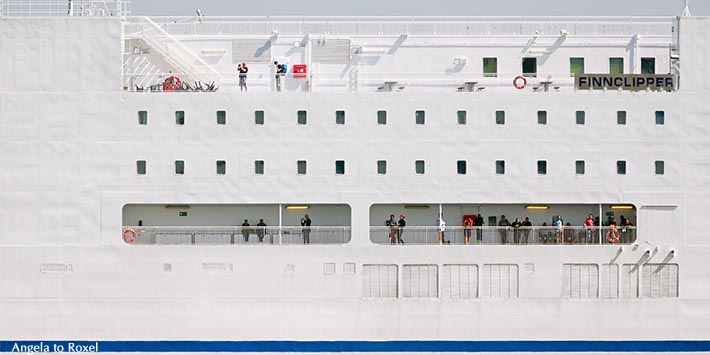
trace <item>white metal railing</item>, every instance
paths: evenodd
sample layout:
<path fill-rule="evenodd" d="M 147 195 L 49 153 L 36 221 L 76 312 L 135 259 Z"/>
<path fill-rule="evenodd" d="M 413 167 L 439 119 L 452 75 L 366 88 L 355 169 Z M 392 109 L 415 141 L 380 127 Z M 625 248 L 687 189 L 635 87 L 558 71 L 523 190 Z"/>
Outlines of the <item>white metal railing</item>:
<path fill-rule="evenodd" d="M 133 35 L 137 35 L 155 51 L 160 54 L 163 58 L 180 72 L 187 73 L 197 81 L 219 85 L 220 79 L 219 73 L 196 54 L 157 24 L 147 17 L 140 17 L 137 30 Z"/>
<path fill-rule="evenodd" d="M 402 34 L 417 35 L 557 35 L 563 33 L 570 35 L 609 35 L 613 36 L 646 35 L 671 36 L 673 17 L 466 17 L 462 16 L 440 17 L 267 17 L 230 17 L 209 16 L 201 18 L 191 17 L 152 17 L 155 22 L 163 25 L 166 31 L 174 35 L 272 35 L 276 32 L 280 35 L 296 35 L 317 34 L 358 36 L 375 35 L 379 36 L 388 35 L 398 36 Z"/>
<path fill-rule="evenodd" d="M 126 16 L 130 14 L 130 1 L 122 0 L 0 0 L 0 17 L 4 16 L 13 17 L 33 17 L 78 16 L 89 17 L 98 16 Z"/>
<path fill-rule="evenodd" d="M 308 227 L 296 226 L 268 227 L 251 226 L 247 227 L 237 226 L 125 226 L 123 230 L 123 238 L 126 243 L 143 245 L 148 244 L 187 245 L 213 245 L 236 244 L 245 245 L 249 244 L 260 245 L 307 244 L 347 244 L 351 238 L 351 228 L 347 226 L 314 226 Z"/>
<path fill-rule="evenodd" d="M 370 239 L 374 244 L 425 245 L 451 244 L 460 245 L 481 245 L 501 245 L 505 244 L 516 245 L 591 245 L 630 244 L 636 240 L 636 227 L 610 227 L 606 226 L 598 227 L 566 226 L 560 229 L 556 227 L 545 226 L 523 227 L 518 228 L 508 227 L 445 227 L 442 237 L 441 230 L 438 226 L 414 226 L 402 228 L 394 228 L 383 226 L 372 226 L 370 230 Z"/>
<path fill-rule="evenodd" d="M 132 72 L 123 72 L 123 86 L 127 91 L 138 92 L 215 92 L 221 89 L 219 83 L 202 81 L 197 77 L 191 73 L 184 73 L 147 71 L 138 73 Z"/>

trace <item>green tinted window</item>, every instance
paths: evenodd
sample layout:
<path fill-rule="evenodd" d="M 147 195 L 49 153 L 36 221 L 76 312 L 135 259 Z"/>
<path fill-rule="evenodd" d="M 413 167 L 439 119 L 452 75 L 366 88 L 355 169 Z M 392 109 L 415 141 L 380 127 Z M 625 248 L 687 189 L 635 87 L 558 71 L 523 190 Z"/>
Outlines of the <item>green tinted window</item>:
<path fill-rule="evenodd" d="M 624 72 L 624 59 L 622 58 L 609 58 L 609 66 L 610 74 L 623 74 Z"/>
<path fill-rule="evenodd" d="M 655 161 L 655 173 L 658 175 L 664 175 L 665 172 L 664 161 L 660 160 L 659 161 Z"/>
<path fill-rule="evenodd" d="M 584 58 L 570 58 L 570 73 L 572 77 L 576 74 L 583 74 L 584 72 Z"/>
<path fill-rule="evenodd" d="M 641 58 L 641 74 L 656 74 L 655 63 L 655 58 Z"/>
<path fill-rule="evenodd" d="M 537 170 L 538 174 L 542 175 L 546 175 L 547 171 L 547 162 L 543 160 L 541 160 L 537 162 Z"/>
<path fill-rule="evenodd" d="M 461 160 L 457 161 L 457 173 L 461 175 L 465 175 L 467 172 L 467 165 L 465 160 Z"/>
<path fill-rule="evenodd" d="M 419 110 L 415 112 L 415 123 L 418 125 L 424 125 L 425 123 L 425 111 L 421 110 Z"/>
<path fill-rule="evenodd" d="M 307 173 L 307 162 L 304 160 L 301 160 L 297 161 L 297 174 L 302 175 L 308 174 Z"/>
<path fill-rule="evenodd" d="M 255 124 L 259 125 L 263 125 L 264 123 L 264 111 L 260 110 L 256 110 L 258 111 L 255 111 Z"/>
<path fill-rule="evenodd" d="M 148 115 L 147 111 L 138 111 L 138 123 L 141 125 L 147 125 Z"/>
<path fill-rule="evenodd" d="M 264 173 L 264 161 L 262 160 L 259 160 L 255 161 L 255 174 L 259 175 L 263 175 Z"/>
<path fill-rule="evenodd" d="M 497 110 L 495 114 L 496 124 L 500 125 L 504 125 L 505 123 L 505 111 L 499 110 L 498 112 Z"/>
<path fill-rule="evenodd" d="M 217 162 L 216 160 L 216 171 L 218 175 L 225 175 L 226 173 L 226 161 L 222 160 L 218 160 Z"/>
<path fill-rule="evenodd" d="M 620 125 L 626 125 L 627 112 L 625 111 L 617 111 L 617 124 Z"/>
<path fill-rule="evenodd" d="M 575 162 L 575 166 L 576 174 L 580 175 L 584 175 L 585 173 L 585 161 L 579 160 Z"/>
<path fill-rule="evenodd" d="M 522 68 L 523 76 L 530 77 L 536 77 L 537 73 L 537 58 L 523 58 L 522 63 Z"/>
<path fill-rule="evenodd" d="M 341 175 L 345 174 L 345 161 L 343 160 L 339 160 L 335 161 L 335 172 L 337 175 Z"/>
<path fill-rule="evenodd" d="M 546 125 L 547 123 L 547 111 L 539 111 L 538 110 L 537 115 L 538 124 L 542 125 Z"/>
<path fill-rule="evenodd" d="M 377 161 L 377 172 L 378 174 L 383 175 L 387 173 L 387 162 L 384 160 L 381 160 Z"/>
<path fill-rule="evenodd" d="M 483 71 L 484 77 L 496 77 L 497 75 L 497 58 L 483 58 Z"/>
<path fill-rule="evenodd" d="M 339 110 L 340 111 L 336 111 L 336 124 L 340 125 L 344 125 L 345 123 L 345 111 Z"/>
<path fill-rule="evenodd" d="M 417 160 L 416 162 L 415 160 L 415 173 L 420 175 L 425 173 L 425 161 L 421 160 Z"/>
<path fill-rule="evenodd" d="M 141 175 L 145 175 L 146 173 L 146 161 L 144 160 L 138 160 L 136 163 L 136 170 L 137 174 Z"/>
<path fill-rule="evenodd" d="M 495 166 L 496 164 L 496 174 L 505 174 L 505 161 L 501 160 L 497 160 Z"/>
<path fill-rule="evenodd" d="M 387 123 L 387 111 L 381 110 L 379 111 L 377 111 L 377 123 L 381 125 L 386 125 Z"/>
<path fill-rule="evenodd" d="M 301 110 L 297 112 L 297 123 L 300 125 L 306 125 L 307 123 L 307 111 Z"/>
<path fill-rule="evenodd" d="M 221 125 L 225 125 L 226 123 L 226 111 L 218 111 L 216 112 L 217 124 Z"/>
<path fill-rule="evenodd" d="M 457 111 L 457 121 L 459 125 L 465 125 L 467 122 L 467 111 L 461 110 L 459 111 Z"/>

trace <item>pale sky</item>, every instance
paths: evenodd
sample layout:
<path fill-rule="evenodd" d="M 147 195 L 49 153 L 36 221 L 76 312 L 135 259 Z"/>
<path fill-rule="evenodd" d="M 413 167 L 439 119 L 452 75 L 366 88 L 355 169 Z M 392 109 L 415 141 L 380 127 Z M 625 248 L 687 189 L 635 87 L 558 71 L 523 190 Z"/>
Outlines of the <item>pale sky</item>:
<path fill-rule="evenodd" d="M 682 14 L 683 0 L 429 0 L 289 0 L 162 0 L 131 0 L 132 15 L 163 15 L 192 16 L 198 7 L 208 16 L 279 16 L 283 15 L 300 16 L 373 16 L 379 15 L 402 16 L 444 16 L 448 15 L 469 16 L 557 16 L 565 15 L 580 16 L 674 16 Z M 690 0 L 691 14 L 695 16 L 710 16 L 710 0 Z"/>

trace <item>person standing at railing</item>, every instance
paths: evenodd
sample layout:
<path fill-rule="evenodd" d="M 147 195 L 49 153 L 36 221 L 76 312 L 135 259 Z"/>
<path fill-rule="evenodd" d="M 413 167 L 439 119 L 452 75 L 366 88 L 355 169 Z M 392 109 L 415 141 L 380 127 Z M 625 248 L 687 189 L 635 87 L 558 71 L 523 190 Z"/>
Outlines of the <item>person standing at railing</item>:
<path fill-rule="evenodd" d="M 540 229 L 540 233 L 539 238 L 541 243 L 546 245 L 551 237 L 550 234 L 550 231 L 546 222 L 543 222 L 543 223 Z"/>
<path fill-rule="evenodd" d="M 470 216 L 463 221 L 463 227 L 464 241 L 465 245 L 469 245 L 470 243 L 470 239 L 473 225 L 474 221 Z"/>
<path fill-rule="evenodd" d="M 482 244 L 482 233 L 484 224 L 484 220 L 480 213 L 479 213 L 474 221 L 474 225 L 476 228 L 476 233 L 477 237 L 476 238 L 477 244 Z"/>
<path fill-rule="evenodd" d="M 239 83 L 240 91 L 242 91 L 246 92 L 247 90 L 247 81 L 246 83 L 247 77 L 248 68 L 246 64 L 247 63 L 243 63 L 238 65 L 237 72 L 238 70 Z"/>
<path fill-rule="evenodd" d="M 522 238 L 521 243 L 528 244 L 529 240 L 529 235 L 531 231 L 532 227 L 532 224 L 529 218 L 530 217 L 525 217 L 525 218 L 521 225 L 522 229 Z"/>
<path fill-rule="evenodd" d="M 245 242 L 249 242 L 250 232 L 251 232 L 250 225 L 248 221 L 248 219 L 244 219 L 244 221 L 241 226 L 242 226 L 242 231 L 241 231 Z"/>
<path fill-rule="evenodd" d="M 520 218 L 515 218 L 514 222 L 510 226 L 513 227 L 513 233 L 514 243 L 517 244 L 520 242 L 520 232 L 521 234 L 520 228 L 522 224 L 522 222 L 518 219 Z"/>
<path fill-rule="evenodd" d="M 256 233 L 258 237 L 260 243 L 263 243 L 264 238 L 265 234 L 266 225 L 263 219 L 259 219 L 259 223 L 257 225 Z"/>
<path fill-rule="evenodd" d="M 304 244 L 309 244 L 310 242 L 310 238 L 311 226 L 312 222 L 308 214 L 305 214 L 304 218 L 301 219 L 301 226 L 305 228 L 302 229 L 303 234 L 303 238 Z"/>
<path fill-rule="evenodd" d="M 278 61 L 274 61 L 275 71 L 275 88 L 277 92 L 281 92 L 281 77 L 283 72 L 283 65 L 278 63 Z"/>
<path fill-rule="evenodd" d="M 445 240 L 445 236 L 446 222 L 443 218 L 443 213 L 442 213 L 437 216 L 437 224 L 439 228 L 439 234 L 438 232 L 439 238 L 439 244 L 448 244 L 449 242 Z"/>
<path fill-rule="evenodd" d="M 394 214 L 391 214 L 389 218 L 385 223 L 386 226 L 389 227 L 389 231 L 390 243 L 395 245 L 396 241 L 396 237 L 398 228 L 398 224 L 395 218 Z"/>
<path fill-rule="evenodd" d="M 501 239 L 501 244 L 506 244 L 507 242 L 507 230 L 510 225 L 510 223 L 505 216 L 506 215 L 501 215 L 501 218 L 498 224 L 499 228 L 499 232 Z"/>
<path fill-rule="evenodd" d="M 556 228 L 556 242 L 558 243 L 562 243 L 563 241 L 563 234 L 562 234 L 564 226 L 564 223 L 561 217 L 561 215 L 557 215 L 557 216 L 553 218 L 553 224 Z"/>
<path fill-rule="evenodd" d="M 590 244 L 594 242 L 593 241 L 595 233 L 595 218 L 594 220 L 593 214 L 589 214 L 587 219 L 584 220 L 583 225 L 585 227 L 586 235 L 586 243 Z"/>
<path fill-rule="evenodd" d="M 404 244 L 402 237 L 404 228 L 406 225 L 405 215 L 401 214 L 400 214 L 398 223 L 397 236 L 398 243 Z"/>
<path fill-rule="evenodd" d="M 621 225 L 621 242 L 627 244 L 632 242 L 634 238 L 633 235 L 633 226 L 634 226 L 628 218 L 624 218 Z"/>

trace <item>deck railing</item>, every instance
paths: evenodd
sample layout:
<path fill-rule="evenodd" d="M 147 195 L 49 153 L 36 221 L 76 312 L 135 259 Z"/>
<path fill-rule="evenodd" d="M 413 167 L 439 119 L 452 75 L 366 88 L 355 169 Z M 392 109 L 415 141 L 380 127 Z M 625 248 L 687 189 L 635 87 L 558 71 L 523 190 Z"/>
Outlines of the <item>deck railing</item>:
<path fill-rule="evenodd" d="M 144 245 L 149 244 L 172 245 L 223 245 L 227 244 L 256 245 L 313 244 L 347 244 L 351 238 L 351 228 L 347 226 L 317 226 L 305 227 L 299 226 L 267 227 L 252 226 L 246 227 L 234 226 L 127 226 L 123 229 L 124 241 L 130 244 Z"/>
<path fill-rule="evenodd" d="M 441 228 L 437 226 L 418 226 L 406 227 L 402 229 L 383 226 L 372 226 L 370 230 L 370 240 L 376 244 L 400 244 L 429 245 L 446 244 L 463 245 L 467 244 L 474 245 L 583 245 L 618 244 L 630 244 L 636 240 L 636 228 L 617 226 L 616 228 L 607 226 L 599 227 L 565 226 L 561 228 L 546 226 L 522 227 L 518 228 L 508 227 L 444 227 L 442 240 Z"/>

